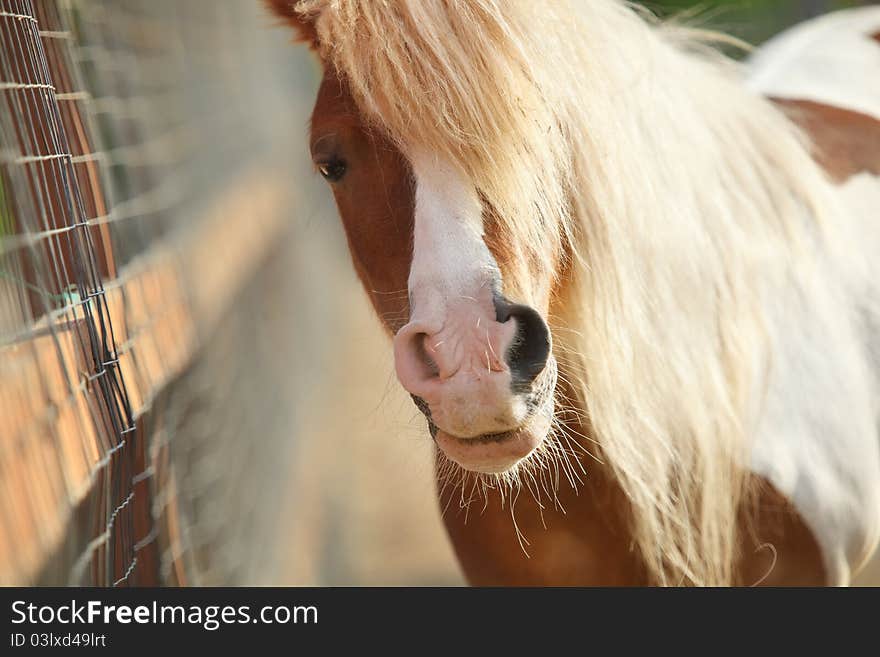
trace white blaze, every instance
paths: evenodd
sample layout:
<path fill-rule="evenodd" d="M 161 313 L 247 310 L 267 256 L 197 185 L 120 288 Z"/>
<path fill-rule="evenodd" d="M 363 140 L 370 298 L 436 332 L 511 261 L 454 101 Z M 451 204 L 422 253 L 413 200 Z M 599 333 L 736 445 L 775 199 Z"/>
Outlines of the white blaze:
<path fill-rule="evenodd" d="M 432 154 L 417 151 L 409 155 L 416 181 L 413 256 L 408 284 L 412 306 L 411 315 L 425 321 L 441 321 L 450 302 L 465 298 L 483 297 L 485 293 L 491 294 L 493 282 L 498 279 L 498 267 L 483 239 L 482 207 L 475 188 L 465 174 L 456 167 Z"/>

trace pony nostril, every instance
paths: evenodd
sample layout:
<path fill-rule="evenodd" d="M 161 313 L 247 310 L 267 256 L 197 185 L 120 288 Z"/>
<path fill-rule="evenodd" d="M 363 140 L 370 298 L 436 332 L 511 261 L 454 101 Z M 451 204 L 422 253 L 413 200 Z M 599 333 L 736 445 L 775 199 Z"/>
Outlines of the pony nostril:
<path fill-rule="evenodd" d="M 411 392 L 416 393 L 421 389 L 421 385 L 427 381 L 437 378 L 439 369 L 435 361 L 431 356 L 428 347 L 430 340 L 429 333 L 410 326 L 405 326 L 394 339 L 395 359 L 395 366 L 401 383 Z"/>
<path fill-rule="evenodd" d="M 537 311 L 529 306 L 511 303 L 497 294 L 494 300 L 497 321 L 503 324 L 513 317 L 517 323 L 517 331 L 515 339 L 508 349 L 506 357 L 513 376 L 512 384 L 516 392 L 526 391 L 530 385 L 544 369 L 550 354 L 551 346 L 550 332 L 546 323 Z"/>
<path fill-rule="evenodd" d="M 435 348 L 430 345 L 431 336 L 422 333 L 417 335 L 415 342 L 415 351 L 414 356 L 421 365 L 421 373 L 424 378 L 435 378 L 439 376 L 439 367 L 435 360 L 430 354 L 431 350 Z"/>

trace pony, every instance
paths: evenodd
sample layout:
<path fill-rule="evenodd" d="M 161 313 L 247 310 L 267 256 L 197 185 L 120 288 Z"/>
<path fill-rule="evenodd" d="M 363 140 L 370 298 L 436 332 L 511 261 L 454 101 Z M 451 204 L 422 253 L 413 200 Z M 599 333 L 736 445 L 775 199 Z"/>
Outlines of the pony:
<path fill-rule="evenodd" d="M 880 8 L 863 8 L 825 16 L 781 34 L 741 65 L 720 52 L 726 37 L 654 17 L 619 0 L 466 0 L 266 0 L 317 57 L 324 71 L 310 123 L 310 157 L 334 194 L 356 272 L 392 340 L 396 377 L 425 417 L 436 448 L 437 491 L 446 528 L 467 579 L 474 585 L 845 585 L 871 555 L 880 537 L 880 275 L 875 256 L 880 249 Z"/>

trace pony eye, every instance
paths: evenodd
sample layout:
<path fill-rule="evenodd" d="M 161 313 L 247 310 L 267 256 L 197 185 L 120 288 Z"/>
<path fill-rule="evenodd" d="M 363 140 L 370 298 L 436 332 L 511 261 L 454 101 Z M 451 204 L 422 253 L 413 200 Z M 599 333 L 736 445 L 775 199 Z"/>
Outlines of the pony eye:
<path fill-rule="evenodd" d="M 341 160 L 334 160 L 334 161 L 319 163 L 317 166 L 319 172 L 323 178 L 329 182 L 337 182 L 343 177 L 346 171 L 346 163 Z"/>

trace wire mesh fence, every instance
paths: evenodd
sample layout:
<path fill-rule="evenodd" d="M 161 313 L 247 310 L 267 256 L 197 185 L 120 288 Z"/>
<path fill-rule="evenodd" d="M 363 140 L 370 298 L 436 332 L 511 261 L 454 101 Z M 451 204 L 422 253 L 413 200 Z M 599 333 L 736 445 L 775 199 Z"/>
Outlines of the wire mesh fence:
<path fill-rule="evenodd" d="M 267 378 L 286 341 L 261 351 L 234 308 L 254 276 L 272 263 L 275 240 L 284 233 L 283 209 L 290 205 L 279 142 L 297 143 L 298 135 L 284 140 L 291 84 L 269 79 L 271 55 L 264 33 L 268 23 L 256 3 L 2 0 L 0 8 L 0 298 L 0 582 L 120 584 L 200 581 L 201 568 L 218 582 L 230 582 L 245 559 L 241 552 L 205 562 L 206 533 L 229 552 L 234 541 L 217 539 L 225 531 L 234 536 L 245 519 L 251 532 L 263 526 L 259 505 L 234 491 L 224 502 L 227 515 L 218 527 L 211 510 L 195 507 L 216 476 L 228 483 L 261 480 L 269 497 L 290 422 L 272 402 L 281 399 L 283 383 Z M 197 384 L 189 382 L 185 404 L 167 400 L 178 378 L 205 379 L 195 357 L 211 339 L 223 340 L 228 389 L 249 412 L 249 420 L 218 414 L 216 426 L 179 432 L 180 423 L 199 423 Z M 207 455 L 193 465 L 185 455 L 208 439 L 215 459 L 225 455 L 241 467 L 210 470 Z M 258 431 L 274 461 L 250 452 L 239 436 Z M 181 437 L 169 452 L 168 432 Z M 188 495 L 186 510 L 178 502 L 181 489 Z M 231 455 L 225 448 L 237 443 L 242 448 Z M 252 463 L 261 471 L 242 474 Z"/>

